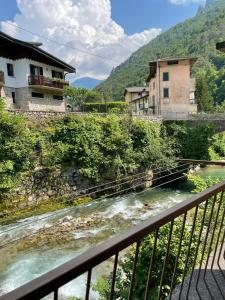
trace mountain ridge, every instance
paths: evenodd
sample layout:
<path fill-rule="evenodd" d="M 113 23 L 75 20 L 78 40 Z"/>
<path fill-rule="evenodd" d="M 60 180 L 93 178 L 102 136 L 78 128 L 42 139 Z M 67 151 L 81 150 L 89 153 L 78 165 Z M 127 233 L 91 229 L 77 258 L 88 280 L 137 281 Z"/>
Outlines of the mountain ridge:
<path fill-rule="evenodd" d="M 195 70 L 209 66 L 213 64 L 216 65 L 219 54 L 215 46 L 217 42 L 225 40 L 225 0 L 210 0 L 202 12 L 192 18 L 178 24 L 171 28 L 167 31 L 162 33 L 147 44 L 136 51 L 123 63 L 114 69 L 108 78 L 95 89 L 99 89 L 99 88 L 111 91 L 114 100 L 122 100 L 125 87 L 136 85 L 142 85 L 147 77 L 149 69 L 148 65 L 149 61 L 156 59 L 158 54 L 161 57 L 171 57 L 194 56 L 198 56 L 198 62 L 196 63 Z"/>
<path fill-rule="evenodd" d="M 89 77 L 82 77 L 80 78 L 79 78 L 72 82 L 71 85 L 74 87 L 79 87 L 77 88 L 84 87 L 82 88 L 92 89 L 94 88 L 102 82 L 103 81 L 95 78 Z"/>

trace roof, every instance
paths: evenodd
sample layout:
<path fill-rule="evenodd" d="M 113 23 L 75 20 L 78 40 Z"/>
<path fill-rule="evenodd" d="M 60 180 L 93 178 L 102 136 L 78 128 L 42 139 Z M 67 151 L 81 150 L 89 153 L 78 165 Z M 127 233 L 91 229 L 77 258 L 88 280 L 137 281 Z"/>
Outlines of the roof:
<path fill-rule="evenodd" d="M 134 102 L 138 101 L 142 99 L 148 98 L 149 96 L 150 95 L 145 95 L 143 96 L 142 96 L 138 98 L 132 100 L 129 102 Z"/>
<path fill-rule="evenodd" d="M 36 43 L 31 43 L 19 40 L 12 37 L 0 31 L 0 45 L 1 43 L 0 52 L 0 56 L 7 58 L 13 59 L 14 60 L 18 59 L 27 58 L 50 65 L 52 65 L 56 67 L 61 68 L 70 73 L 75 73 L 76 69 L 72 66 L 68 64 L 56 57 L 40 48 L 39 47 L 40 44 Z"/>
<path fill-rule="evenodd" d="M 219 50 L 223 52 L 225 52 L 225 41 L 223 42 L 217 43 L 216 45 L 216 49 Z"/>
<path fill-rule="evenodd" d="M 191 66 L 192 65 L 197 61 L 197 58 L 195 57 L 176 57 L 172 58 L 164 58 L 152 61 L 149 62 L 150 70 L 149 76 L 148 77 L 146 81 L 148 82 L 155 76 L 157 67 L 157 63 L 163 62 L 167 62 L 178 61 L 187 60 L 191 62 Z"/>
<path fill-rule="evenodd" d="M 149 62 L 149 65 L 154 63 L 161 62 L 177 61 L 185 60 L 189 60 L 193 62 L 196 62 L 197 60 L 197 58 L 195 57 L 175 57 L 173 58 L 164 58 L 152 61 Z"/>
<path fill-rule="evenodd" d="M 127 92 L 133 93 L 137 93 L 142 92 L 145 90 L 148 91 L 148 88 L 146 87 L 129 87 L 125 89 L 124 95 L 126 95 Z"/>

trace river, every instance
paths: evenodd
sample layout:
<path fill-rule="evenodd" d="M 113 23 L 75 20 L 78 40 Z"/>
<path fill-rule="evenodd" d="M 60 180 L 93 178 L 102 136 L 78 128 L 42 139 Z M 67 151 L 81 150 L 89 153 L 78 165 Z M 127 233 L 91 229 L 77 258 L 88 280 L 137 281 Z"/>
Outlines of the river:
<path fill-rule="evenodd" d="M 5 247 L 0 249 L 0 295 L 10 291 L 64 263 L 80 254 L 89 248 L 115 235 L 124 231 L 141 222 L 186 199 L 192 195 L 182 185 L 172 189 L 168 188 L 159 188 L 146 190 L 139 193 L 131 193 L 123 196 L 95 201 L 88 204 L 77 207 L 64 209 L 56 212 L 25 219 L 12 224 L 0 227 L 0 245 L 5 245 Z M 24 236 L 30 236 L 42 230 L 49 230 L 51 236 L 60 232 L 50 232 L 54 224 L 56 228 L 65 228 L 65 223 L 69 229 L 72 223 L 76 228 L 76 230 L 70 230 L 69 239 L 65 241 L 60 239 L 54 242 L 44 236 L 43 240 L 39 235 L 35 242 L 28 237 L 24 248 L 23 239 Z M 86 279 L 85 274 L 75 281 L 60 289 L 60 299 L 69 299 L 73 296 L 84 298 L 84 283 Z M 225 167 L 210 166 L 197 172 L 202 177 L 209 176 L 225 179 Z M 109 264 L 107 262 L 94 269 L 93 276 L 93 281 L 95 281 L 100 272 L 105 274 L 109 272 Z M 97 299 L 98 295 L 93 291 L 90 299 Z M 18 242 L 10 243 L 17 238 Z M 74 224 L 75 220 L 80 225 Z"/>

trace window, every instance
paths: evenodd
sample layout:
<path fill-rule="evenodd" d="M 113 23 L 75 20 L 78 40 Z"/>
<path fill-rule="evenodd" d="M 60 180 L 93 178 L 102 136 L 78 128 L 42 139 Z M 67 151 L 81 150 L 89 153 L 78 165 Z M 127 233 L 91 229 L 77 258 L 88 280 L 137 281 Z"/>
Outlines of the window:
<path fill-rule="evenodd" d="M 169 81 L 169 72 L 163 72 L 163 81 Z"/>
<path fill-rule="evenodd" d="M 62 101 L 63 100 L 63 96 L 57 95 L 53 95 L 53 99 L 56 100 L 61 100 Z"/>
<path fill-rule="evenodd" d="M 14 105 L 16 102 L 15 96 L 15 92 L 12 92 L 12 97 Z"/>
<path fill-rule="evenodd" d="M 169 98 L 169 88 L 164 88 L 163 90 L 163 94 L 164 98 Z"/>
<path fill-rule="evenodd" d="M 43 68 L 38 66 L 32 65 L 30 65 L 30 74 L 36 76 L 43 76 Z"/>
<path fill-rule="evenodd" d="M 59 71 L 52 70 L 52 77 L 54 78 L 63 79 L 63 73 Z"/>
<path fill-rule="evenodd" d="M 166 64 L 171 65 L 175 65 L 179 63 L 178 60 L 174 60 L 172 61 L 168 61 L 168 63 Z"/>
<path fill-rule="evenodd" d="M 8 76 L 14 77 L 14 71 L 13 64 L 8 63 L 7 66 L 7 70 Z"/>
<path fill-rule="evenodd" d="M 36 92 L 32 92 L 32 97 L 35 98 L 44 98 L 44 94 Z"/>

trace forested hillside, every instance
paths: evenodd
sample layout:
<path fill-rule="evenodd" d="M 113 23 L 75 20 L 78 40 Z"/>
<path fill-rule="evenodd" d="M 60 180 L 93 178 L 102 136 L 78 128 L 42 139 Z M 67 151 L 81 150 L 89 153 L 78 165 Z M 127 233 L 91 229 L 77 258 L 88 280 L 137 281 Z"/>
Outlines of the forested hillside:
<path fill-rule="evenodd" d="M 168 57 L 187 56 L 198 56 L 198 61 L 195 67 L 195 71 L 206 71 L 210 73 L 206 76 L 208 82 L 211 82 L 213 75 L 213 84 L 212 96 L 216 96 L 213 93 L 221 94 L 221 84 L 224 85 L 225 72 L 215 73 L 225 65 L 225 56 L 217 51 L 215 47 L 217 42 L 225 40 L 225 0 L 219 0 L 209 4 L 194 17 L 186 21 L 175 26 L 169 30 L 163 33 L 133 54 L 128 60 L 116 68 L 111 74 L 107 80 L 97 87 L 112 92 L 114 100 L 122 100 L 124 88 L 128 86 L 143 85 L 148 75 L 148 62 L 157 58 L 157 55 L 162 58 Z M 221 95 L 215 102 L 221 102 L 225 99 L 221 99 Z M 225 89 L 222 85 L 222 90 Z"/>

